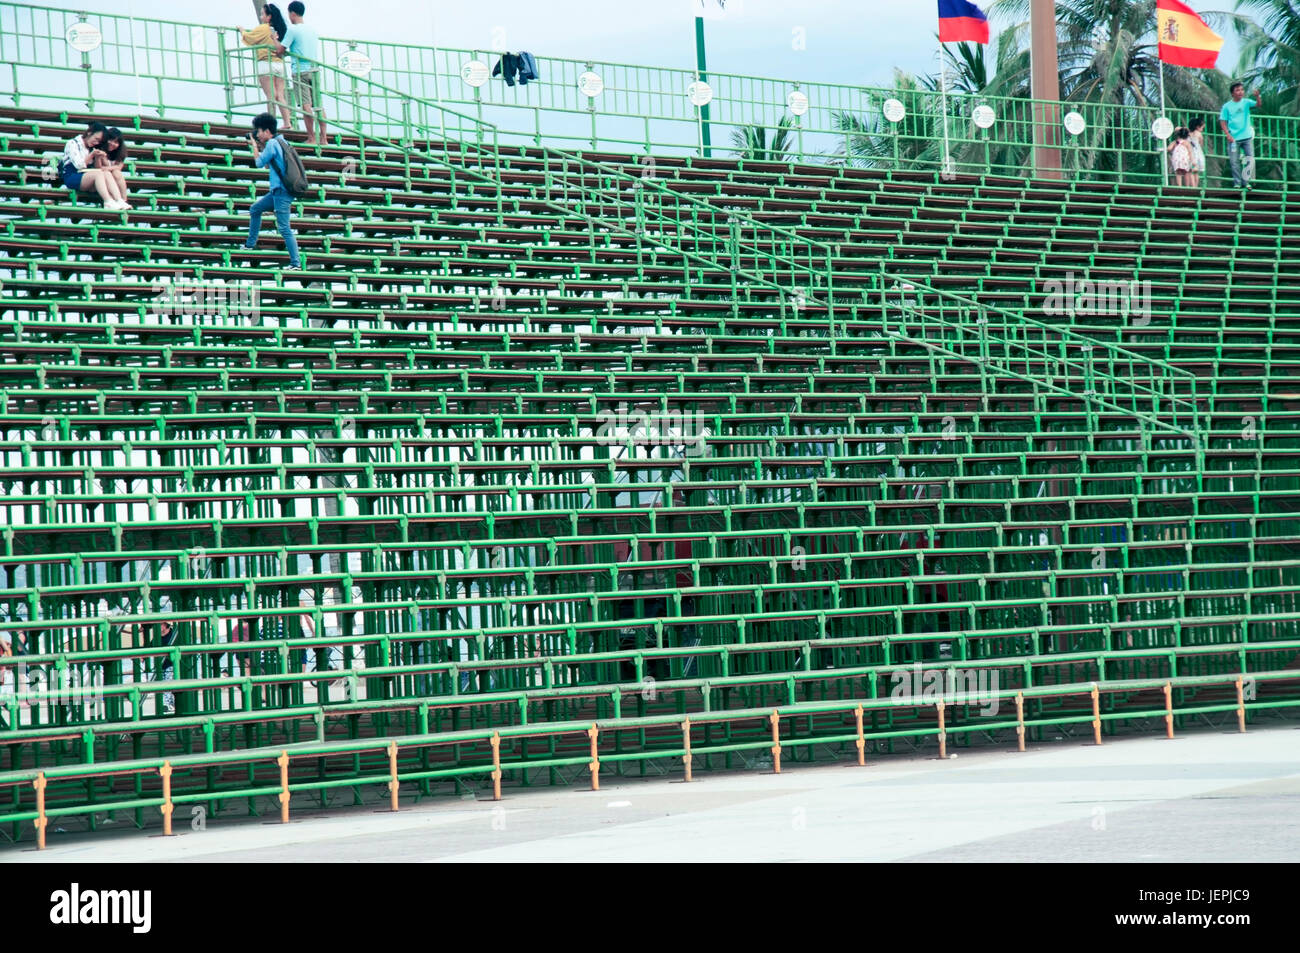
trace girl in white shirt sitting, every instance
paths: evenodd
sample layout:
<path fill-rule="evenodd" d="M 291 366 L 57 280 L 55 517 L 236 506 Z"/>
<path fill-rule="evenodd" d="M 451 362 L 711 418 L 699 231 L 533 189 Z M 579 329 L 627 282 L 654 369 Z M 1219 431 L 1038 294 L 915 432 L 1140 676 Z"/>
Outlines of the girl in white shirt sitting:
<path fill-rule="evenodd" d="M 106 209 L 118 211 L 127 210 L 131 207 L 125 202 L 111 171 L 94 167 L 104 153 L 99 147 L 103 142 L 107 130 L 103 123 L 91 122 L 84 133 L 70 139 L 65 146 L 59 169 L 61 180 L 70 190 L 81 192 L 95 191 L 99 194 Z"/>

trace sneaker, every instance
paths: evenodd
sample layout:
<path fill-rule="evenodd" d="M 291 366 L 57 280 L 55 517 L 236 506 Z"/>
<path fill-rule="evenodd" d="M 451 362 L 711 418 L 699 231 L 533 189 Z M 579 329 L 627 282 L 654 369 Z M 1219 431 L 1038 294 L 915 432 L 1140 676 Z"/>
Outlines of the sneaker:
<path fill-rule="evenodd" d="M 284 272 L 301 272 L 303 269 L 298 265 L 288 265 L 280 269 Z"/>
<path fill-rule="evenodd" d="M 114 200 L 108 200 L 104 202 L 104 208 L 113 211 L 120 211 L 129 210 L 130 206 L 125 202 Z"/>

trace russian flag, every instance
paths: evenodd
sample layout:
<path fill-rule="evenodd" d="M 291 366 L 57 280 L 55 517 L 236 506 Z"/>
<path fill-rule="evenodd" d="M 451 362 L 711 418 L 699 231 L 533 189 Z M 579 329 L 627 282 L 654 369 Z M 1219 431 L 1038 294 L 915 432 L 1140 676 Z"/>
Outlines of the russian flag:
<path fill-rule="evenodd" d="M 987 44 L 991 41 L 987 15 L 984 9 L 991 5 L 992 0 L 938 0 L 939 32 L 940 43 L 953 42 L 972 42 Z"/>

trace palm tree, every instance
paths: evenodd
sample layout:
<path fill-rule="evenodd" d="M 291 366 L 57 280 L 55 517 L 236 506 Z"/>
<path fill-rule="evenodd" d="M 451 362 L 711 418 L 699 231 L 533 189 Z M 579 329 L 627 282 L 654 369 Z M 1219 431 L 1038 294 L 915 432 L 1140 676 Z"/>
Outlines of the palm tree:
<path fill-rule="evenodd" d="M 1159 105 L 1160 66 L 1156 38 L 1156 0 L 1060 0 L 1056 3 L 1062 99 L 1075 102 L 1094 102 L 1115 105 Z M 1216 82 L 1208 71 L 1165 66 L 1165 99 L 1182 108 L 1213 108 L 1221 103 Z M 1023 23 L 1029 14 L 1029 0 L 996 0 L 991 9 L 994 16 Z"/>
<path fill-rule="evenodd" d="M 740 158 L 761 161 L 782 161 L 788 158 L 793 148 L 792 120 L 790 116 L 785 116 L 780 120 L 768 139 L 768 128 L 760 124 L 754 124 L 733 129 L 731 138 L 734 154 Z"/>
<path fill-rule="evenodd" d="M 994 168 L 1003 173 L 1016 173 L 1028 158 L 1028 149 L 999 143 L 978 133 L 970 122 L 971 109 L 986 97 L 1027 97 L 1029 82 L 1029 52 L 1016 38 L 1022 27 L 1010 27 L 998 39 L 996 65 L 990 72 L 990 58 L 984 45 L 964 43 L 945 46 L 944 70 L 947 78 L 948 128 L 951 154 L 958 170 Z M 902 101 L 908 114 L 897 126 L 888 122 L 878 108 L 867 114 L 834 112 L 833 126 L 846 136 L 837 153 L 841 160 L 855 166 L 886 167 L 902 164 L 912 168 L 941 167 L 943 134 L 940 77 L 934 75 L 917 78 L 896 70 L 892 97 Z"/>
<path fill-rule="evenodd" d="M 1300 7 L 1285 0 L 1237 0 L 1236 10 L 1254 14 L 1254 18 L 1243 14 L 1221 15 L 1219 19 L 1231 22 L 1242 41 L 1240 65 L 1243 81 L 1259 88 L 1263 96 L 1262 114 L 1300 116 Z M 1300 150 L 1295 142 L 1285 140 L 1268 143 L 1269 150 L 1283 161 L 1259 162 L 1256 172 L 1260 179 L 1294 178 L 1297 169 L 1286 164 L 1300 161 Z"/>
<path fill-rule="evenodd" d="M 931 104 L 938 97 L 915 77 L 896 69 L 892 97 L 902 101 L 907 111 L 906 118 L 898 124 L 890 123 L 883 115 L 882 104 L 865 114 L 842 111 L 832 112 L 832 125 L 844 137 L 834 153 L 834 160 L 852 166 L 871 168 L 891 167 L 898 163 L 914 168 L 939 167 L 941 156 L 936 111 Z"/>
<path fill-rule="evenodd" d="M 1056 7 L 1061 100 L 1076 104 L 1087 120 L 1087 130 L 1073 155 L 1081 168 L 1160 175 L 1164 161 L 1153 149 L 1148 127 L 1161 103 L 1161 66 L 1158 54 L 1156 0 L 1058 0 Z M 1226 98 L 1228 78 L 1216 70 L 1198 70 L 1164 66 L 1164 101 L 1174 115 L 1200 113 L 1211 119 Z M 1029 0 L 996 0 L 991 9 L 993 17 L 1012 20 L 1024 26 L 1029 12 Z"/>
<path fill-rule="evenodd" d="M 1275 112 L 1285 115 L 1300 115 L 1300 8 L 1287 0 L 1237 0 L 1236 9 L 1257 14 L 1253 20 L 1240 15 L 1233 18 L 1238 35 L 1242 38 L 1241 64 L 1246 75 L 1261 88 L 1265 96 L 1264 112 Z"/>
<path fill-rule="evenodd" d="M 1022 27 L 1013 26 L 1004 30 L 996 39 L 997 57 L 991 72 L 987 45 L 970 43 L 944 44 L 944 66 L 947 74 L 949 91 L 1002 96 L 1027 96 L 1029 84 L 1029 52 L 1018 36 L 1023 31 Z M 923 82 L 929 88 L 938 89 L 937 77 L 927 77 Z"/>

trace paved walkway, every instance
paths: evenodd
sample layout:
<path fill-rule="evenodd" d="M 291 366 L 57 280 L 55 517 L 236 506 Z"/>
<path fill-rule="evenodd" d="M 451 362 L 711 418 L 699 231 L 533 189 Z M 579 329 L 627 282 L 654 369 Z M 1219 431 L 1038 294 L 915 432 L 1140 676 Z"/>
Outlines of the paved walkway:
<path fill-rule="evenodd" d="M 216 820 L 193 832 L 187 808 L 177 810 L 177 836 L 168 839 L 135 830 L 82 836 L 39 853 L 29 848 L 0 850 L 0 862 L 261 861 L 809 861 L 1297 861 L 1300 852 L 1300 728 L 1284 725 L 1238 733 L 1208 732 L 1178 737 L 1146 736 L 1109 741 L 1100 748 L 1073 740 L 1041 745 L 1023 754 L 1008 749 L 972 750 L 943 762 L 931 757 L 895 758 L 863 768 L 850 763 L 787 766 L 782 774 L 698 772 L 694 781 L 602 779 L 602 791 L 553 787 L 509 792 L 502 802 L 432 798 L 394 814 L 369 808 L 298 814 L 291 823 Z"/>

